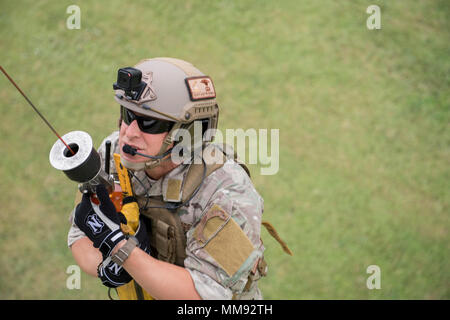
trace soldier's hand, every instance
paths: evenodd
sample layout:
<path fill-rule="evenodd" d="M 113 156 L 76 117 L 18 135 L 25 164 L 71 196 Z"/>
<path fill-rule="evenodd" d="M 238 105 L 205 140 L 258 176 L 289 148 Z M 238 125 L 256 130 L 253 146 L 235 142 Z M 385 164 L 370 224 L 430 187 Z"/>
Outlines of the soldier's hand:
<path fill-rule="evenodd" d="M 97 196 L 100 202 L 99 206 L 91 202 L 89 195 L 84 194 L 81 203 L 76 207 L 74 221 L 76 225 L 80 228 L 93 243 L 94 247 L 99 249 L 102 254 L 104 259 L 109 256 L 112 250 L 121 240 L 125 239 L 125 236 L 120 228 L 120 223 L 124 221 L 124 216 L 116 211 L 114 206 L 105 187 L 101 184 L 96 187 Z"/>
<path fill-rule="evenodd" d="M 111 288 L 115 288 L 123 285 L 131 281 L 132 277 L 127 273 L 123 266 L 119 266 L 111 260 L 106 266 L 102 262 L 98 267 L 97 273 L 103 285 Z"/>
<path fill-rule="evenodd" d="M 139 243 L 138 247 L 144 251 L 148 254 L 150 254 L 150 242 L 149 235 L 145 221 L 141 216 L 139 220 L 139 225 L 137 230 L 135 234 L 135 236 Z"/>

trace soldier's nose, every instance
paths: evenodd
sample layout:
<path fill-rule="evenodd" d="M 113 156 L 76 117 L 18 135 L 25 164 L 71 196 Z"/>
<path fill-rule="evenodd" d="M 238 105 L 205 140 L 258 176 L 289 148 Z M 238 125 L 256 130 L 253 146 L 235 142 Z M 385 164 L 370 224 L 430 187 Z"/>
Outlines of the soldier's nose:
<path fill-rule="evenodd" d="M 128 137 L 134 137 L 138 136 L 141 132 L 137 122 L 135 119 L 128 127 L 125 132 Z"/>

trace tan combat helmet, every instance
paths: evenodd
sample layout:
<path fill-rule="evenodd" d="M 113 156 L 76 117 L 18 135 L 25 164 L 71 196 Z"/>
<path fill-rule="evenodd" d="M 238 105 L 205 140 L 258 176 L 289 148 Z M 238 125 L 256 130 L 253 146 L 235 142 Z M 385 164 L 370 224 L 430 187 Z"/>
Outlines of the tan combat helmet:
<path fill-rule="evenodd" d="M 160 57 L 161 58 L 146 59 L 133 66 L 142 72 L 142 81 L 145 86 L 138 97 L 127 94 L 124 90 L 115 87 L 115 100 L 122 106 L 135 112 L 151 117 L 175 122 L 173 126 L 166 137 L 157 156 L 162 156 L 174 140 L 173 133 L 178 129 L 185 129 L 190 131 L 193 140 L 194 121 L 201 120 L 204 131 L 208 131 L 209 135 L 204 137 L 203 144 L 213 141 L 215 130 L 208 130 L 217 128 L 219 109 L 216 100 L 215 88 L 211 79 L 191 64 L 179 59 Z M 136 170 L 149 169 L 160 165 L 162 159 L 154 159 L 140 165 L 124 161 L 124 165 L 130 169 Z"/>

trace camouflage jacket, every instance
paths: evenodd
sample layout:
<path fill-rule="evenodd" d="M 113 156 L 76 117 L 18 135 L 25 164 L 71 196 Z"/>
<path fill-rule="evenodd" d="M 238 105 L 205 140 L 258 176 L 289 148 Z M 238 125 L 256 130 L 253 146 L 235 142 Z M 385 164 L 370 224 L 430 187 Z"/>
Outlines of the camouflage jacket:
<path fill-rule="evenodd" d="M 228 158 L 223 166 L 207 176 L 197 194 L 184 206 L 177 211 L 186 234 L 186 257 L 184 261 L 184 266 L 191 274 L 196 290 L 203 299 L 262 299 L 262 295 L 257 285 L 257 281 L 260 277 L 260 272 L 255 272 L 258 263 L 263 257 L 264 247 L 260 238 L 260 231 L 263 208 L 263 200 L 256 190 L 244 169 L 231 158 Z M 241 249 L 243 245 L 233 241 L 227 241 L 225 230 L 209 236 L 208 241 L 215 237 L 213 250 L 199 240 L 198 235 L 199 226 L 203 217 L 208 214 L 213 207 L 225 211 L 232 219 L 232 225 L 240 226 L 239 230 L 229 231 L 230 239 L 242 236 L 236 233 L 243 233 L 251 249 L 243 252 Z M 181 164 L 158 180 L 150 179 L 143 170 L 135 173 L 131 181 L 135 196 L 162 196 L 165 201 L 169 179 L 184 180 L 190 164 Z M 73 210 L 70 218 L 71 226 L 68 236 L 68 243 L 69 247 L 76 241 L 85 236 L 73 222 Z M 113 152 L 118 153 L 118 131 L 105 138 L 98 151 L 103 160 L 105 140 L 111 140 Z M 111 173 L 115 172 L 115 164 L 111 158 Z M 232 257 L 234 262 L 231 266 L 227 257 Z M 249 275 L 253 281 L 248 283 Z"/>

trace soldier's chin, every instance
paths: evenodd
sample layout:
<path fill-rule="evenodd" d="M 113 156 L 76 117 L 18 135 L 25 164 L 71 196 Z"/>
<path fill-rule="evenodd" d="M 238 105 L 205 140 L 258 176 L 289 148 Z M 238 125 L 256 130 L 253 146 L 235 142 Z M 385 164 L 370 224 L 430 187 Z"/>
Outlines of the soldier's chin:
<path fill-rule="evenodd" d="M 128 161 L 125 157 L 121 157 L 121 162 L 124 167 L 130 170 L 137 171 L 144 170 L 145 168 L 145 162 L 136 162 Z"/>

